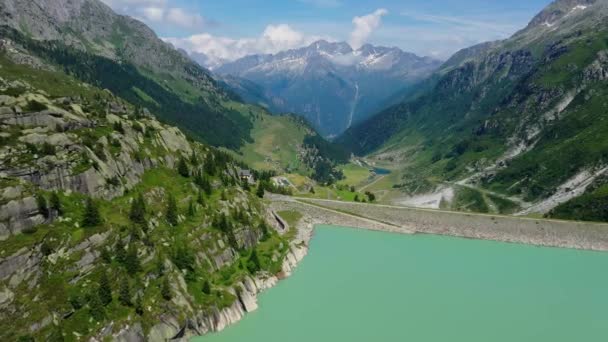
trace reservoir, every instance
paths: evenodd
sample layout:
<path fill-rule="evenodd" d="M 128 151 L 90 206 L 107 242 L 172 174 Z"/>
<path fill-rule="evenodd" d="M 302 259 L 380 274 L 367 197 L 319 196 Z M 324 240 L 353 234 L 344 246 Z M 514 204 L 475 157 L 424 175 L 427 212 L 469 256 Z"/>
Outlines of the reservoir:
<path fill-rule="evenodd" d="M 292 276 L 259 296 L 259 310 L 248 315 L 240 322 L 219 333 L 197 338 L 195 342 L 276 341 L 302 342 L 307 341 L 480 341 L 605 341 L 608 334 L 608 253 L 549 248 L 427 235 L 404 235 L 328 226 L 317 226 L 310 247 L 310 251 Z"/>

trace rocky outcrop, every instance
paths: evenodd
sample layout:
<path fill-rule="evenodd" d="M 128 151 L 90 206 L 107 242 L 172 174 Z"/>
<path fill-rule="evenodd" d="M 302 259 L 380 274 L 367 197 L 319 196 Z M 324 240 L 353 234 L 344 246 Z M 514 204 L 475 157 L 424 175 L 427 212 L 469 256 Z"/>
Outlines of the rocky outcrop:
<path fill-rule="evenodd" d="M 19 234 L 24 230 L 33 228 L 34 227 L 45 222 L 46 218 L 40 214 L 35 198 L 31 197 L 12 200 L 4 205 L 0 206 L 0 241 L 6 239 L 11 235 Z"/>
<path fill-rule="evenodd" d="M 27 280 L 38 273 L 42 256 L 38 248 L 26 249 L 28 248 L 23 248 L 23 249 L 9 257 L 0 260 L 0 280 L 5 280 L 10 278 L 9 283 L 10 287 L 15 287 L 20 284 L 23 280 Z"/>

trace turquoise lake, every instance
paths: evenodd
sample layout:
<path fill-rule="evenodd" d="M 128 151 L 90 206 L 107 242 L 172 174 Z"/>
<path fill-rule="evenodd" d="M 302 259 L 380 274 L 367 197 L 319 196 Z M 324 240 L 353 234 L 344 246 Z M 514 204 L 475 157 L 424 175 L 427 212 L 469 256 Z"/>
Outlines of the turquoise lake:
<path fill-rule="evenodd" d="M 558 249 L 426 235 L 412 236 L 317 225 L 308 254 L 292 276 L 259 296 L 259 310 L 248 315 L 240 322 L 219 333 L 197 338 L 195 342 L 270 341 L 375 341 L 484 341 L 608 341 L 608 253 Z"/>

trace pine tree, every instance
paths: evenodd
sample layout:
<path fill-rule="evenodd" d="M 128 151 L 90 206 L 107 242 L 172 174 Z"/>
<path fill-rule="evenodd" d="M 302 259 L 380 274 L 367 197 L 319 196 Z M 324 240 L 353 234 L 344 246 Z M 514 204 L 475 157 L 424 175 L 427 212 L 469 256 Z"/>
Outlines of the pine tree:
<path fill-rule="evenodd" d="M 204 196 L 202 191 L 199 191 L 197 199 L 197 203 L 202 206 L 206 205 L 205 204 Z"/>
<path fill-rule="evenodd" d="M 189 203 L 187 215 L 191 218 L 195 216 L 196 212 L 195 204 L 193 200 L 191 199 Z"/>
<path fill-rule="evenodd" d="M 167 208 L 166 213 L 166 218 L 169 224 L 175 227 L 178 223 L 178 213 L 177 204 L 175 199 L 173 195 L 170 194 L 168 200 Z"/>
<path fill-rule="evenodd" d="M 51 194 L 50 201 L 50 208 L 56 212 L 59 216 L 63 215 L 63 210 L 62 206 L 61 201 L 56 191 Z"/>
<path fill-rule="evenodd" d="M 140 193 L 138 197 L 133 199 L 130 210 L 129 217 L 132 222 L 137 223 L 144 225 L 146 224 L 145 213 L 146 215 L 146 204 L 142 194 Z"/>
<path fill-rule="evenodd" d="M 144 312 L 143 302 L 142 297 L 140 294 L 136 299 L 135 308 L 136 313 L 140 316 L 142 316 Z"/>
<path fill-rule="evenodd" d="M 203 176 L 201 171 L 197 171 L 199 172 L 194 172 L 194 176 L 193 181 L 195 184 L 201 188 L 203 187 Z"/>
<path fill-rule="evenodd" d="M 190 171 L 185 159 L 183 157 L 179 160 L 177 168 L 178 172 L 181 176 L 186 177 L 186 178 L 190 176 Z"/>
<path fill-rule="evenodd" d="M 38 209 L 41 215 L 42 215 L 46 218 L 50 218 L 50 212 L 48 206 L 47 200 L 43 194 L 40 193 L 36 195 L 36 200 Z"/>
<path fill-rule="evenodd" d="M 123 278 L 120 285 L 119 294 L 119 300 L 122 304 L 126 306 L 130 306 L 133 304 L 131 298 L 131 291 L 128 278 L 127 277 L 123 277 Z"/>
<path fill-rule="evenodd" d="M 199 163 L 198 157 L 195 151 L 193 149 L 190 159 L 191 164 L 196 166 L 196 165 L 200 164 Z"/>
<path fill-rule="evenodd" d="M 125 261 L 125 266 L 129 274 L 135 274 L 141 270 L 141 267 L 138 256 L 137 251 L 134 244 L 130 244 L 130 245 L 126 254 Z"/>
<path fill-rule="evenodd" d="M 125 263 L 126 257 L 125 247 L 123 242 L 122 239 L 119 238 L 119 239 L 115 245 L 114 251 L 115 251 L 116 260 L 120 263 Z"/>
<path fill-rule="evenodd" d="M 99 280 L 98 295 L 101 302 L 104 306 L 109 304 L 112 300 L 112 291 L 108 277 L 106 272 L 104 271 L 101 276 Z"/>
<path fill-rule="evenodd" d="M 358 195 L 359 194 L 355 195 L 354 200 L 356 202 L 360 202 L 360 200 Z"/>
<path fill-rule="evenodd" d="M 161 293 L 162 297 L 166 300 L 171 300 L 172 296 L 171 290 L 169 282 L 168 276 L 165 276 L 162 283 L 161 288 Z"/>
<path fill-rule="evenodd" d="M 211 184 L 211 183 L 208 177 L 203 177 L 203 185 L 202 187 L 205 192 L 206 195 L 211 195 L 213 190 Z"/>
<path fill-rule="evenodd" d="M 256 249 L 254 249 L 251 254 L 247 264 L 247 269 L 248 267 L 249 272 L 253 274 L 261 270 L 261 265 Z"/>
<path fill-rule="evenodd" d="M 256 196 L 260 198 L 263 198 L 265 193 L 264 184 L 265 183 L 260 182 L 260 184 L 259 184 L 256 192 Z"/>
<path fill-rule="evenodd" d="M 103 248 L 101 252 L 101 258 L 106 264 L 110 264 L 112 261 L 112 257 L 109 252 L 107 248 Z"/>
<path fill-rule="evenodd" d="M 368 191 L 365 193 L 368 198 L 369 202 L 373 202 L 377 199 L 376 198 L 375 194 L 372 193 Z"/>
<path fill-rule="evenodd" d="M 156 268 L 157 274 L 159 277 L 163 275 L 164 275 L 165 270 L 165 266 L 163 258 L 159 255 L 156 262 Z"/>
<path fill-rule="evenodd" d="M 93 293 L 90 296 L 89 304 L 88 304 L 90 316 L 97 321 L 102 321 L 105 317 L 105 309 L 103 304 L 99 296 Z"/>
<path fill-rule="evenodd" d="M 205 280 L 202 287 L 202 292 L 207 295 L 210 295 L 211 293 L 211 285 L 209 281 L 207 280 Z"/>
<path fill-rule="evenodd" d="M 83 221 L 82 222 L 82 226 L 87 227 L 94 227 L 100 225 L 102 221 L 98 208 L 96 204 L 92 198 L 87 198 L 86 204 Z"/>

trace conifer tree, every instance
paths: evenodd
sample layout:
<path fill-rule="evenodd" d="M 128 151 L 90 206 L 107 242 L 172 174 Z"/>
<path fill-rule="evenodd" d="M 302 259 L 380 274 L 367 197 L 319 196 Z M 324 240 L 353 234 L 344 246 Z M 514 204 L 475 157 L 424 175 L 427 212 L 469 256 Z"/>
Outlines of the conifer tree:
<path fill-rule="evenodd" d="M 131 204 L 131 208 L 130 210 L 129 217 L 132 222 L 137 223 L 144 225 L 146 222 L 145 218 L 146 210 L 146 204 L 142 194 L 140 193 L 138 197 L 134 198 Z"/>
<path fill-rule="evenodd" d="M 166 213 L 166 218 L 169 224 L 175 227 L 178 223 L 178 212 L 177 205 L 175 197 L 171 194 L 170 193 L 168 200 L 167 208 Z"/>
<path fill-rule="evenodd" d="M 202 287 L 202 292 L 207 295 L 210 295 L 211 293 L 211 285 L 209 281 L 207 280 L 205 280 Z"/>
<path fill-rule="evenodd" d="M 135 308 L 136 313 L 140 316 L 142 316 L 144 312 L 143 302 L 142 297 L 140 294 L 136 299 Z"/>
<path fill-rule="evenodd" d="M 156 268 L 157 274 L 159 277 L 163 275 L 164 275 L 165 269 L 164 261 L 162 257 L 159 255 L 156 262 Z"/>
<path fill-rule="evenodd" d="M 115 252 L 116 260 L 120 263 L 125 263 L 126 259 L 126 254 L 123 241 L 119 237 L 119 239 L 115 245 Z"/>
<path fill-rule="evenodd" d="M 205 204 L 204 195 L 203 197 L 203 192 L 201 191 L 198 192 L 197 202 L 199 205 L 204 206 Z"/>
<path fill-rule="evenodd" d="M 99 296 L 98 295 L 93 293 L 90 296 L 89 304 L 88 304 L 90 316 L 97 321 L 102 321 L 105 317 L 105 309 L 103 304 Z"/>
<path fill-rule="evenodd" d="M 112 291 L 108 277 L 106 272 L 104 271 L 101 275 L 99 282 L 98 293 L 99 298 L 101 302 L 104 306 L 109 304 L 112 300 Z"/>
<path fill-rule="evenodd" d="M 47 200 L 45 196 L 40 193 L 36 195 L 36 200 L 38 209 L 41 215 L 42 215 L 46 218 L 50 218 L 50 212 L 48 206 Z"/>
<path fill-rule="evenodd" d="M 191 199 L 189 203 L 187 215 L 191 218 L 195 216 L 196 212 L 194 201 Z"/>
<path fill-rule="evenodd" d="M 85 210 L 83 219 L 82 226 L 87 227 L 94 227 L 99 225 L 102 223 L 102 219 L 96 204 L 92 198 L 87 198 Z"/>
<path fill-rule="evenodd" d="M 256 192 L 256 196 L 260 198 L 263 198 L 265 193 L 265 183 L 261 182 L 259 184 Z"/>
<path fill-rule="evenodd" d="M 127 252 L 125 258 L 125 266 L 129 274 L 134 274 L 140 271 L 141 267 L 135 245 L 133 244 L 134 243 L 130 244 Z"/>
<path fill-rule="evenodd" d="M 203 184 L 202 188 L 205 192 L 206 195 L 211 195 L 212 193 L 212 188 L 211 183 L 208 177 L 203 177 Z"/>
<path fill-rule="evenodd" d="M 190 173 L 189 168 L 185 159 L 183 157 L 179 160 L 177 168 L 178 172 L 181 176 L 186 177 L 186 178 L 190 176 Z"/>
<path fill-rule="evenodd" d="M 197 155 L 195 151 L 193 149 L 190 159 L 191 164 L 195 166 L 199 164 L 198 156 Z"/>
<path fill-rule="evenodd" d="M 62 206 L 61 201 L 56 191 L 51 194 L 50 201 L 50 208 L 56 212 L 59 216 L 63 215 L 63 210 Z"/>
<path fill-rule="evenodd" d="M 125 275 L 122 280 L 120 285 L 119 294 L 119 300 L 122 304 L 126 306 L 132 306 L 131 291 L 128 278 Z"/>
<path fill-rule="evenodd" d="M 103 248 L 101 252 L 101 258 L 106 264 L 110 264 L 112 261 L 112 257 L 109 252 L 107 248 Z"/>
<path fill-rule="evenodd" d="M 257 272 L 261 270 L 261 264 L 256 249 L 254 249 L 251 254 L 247 264 L 248 269 L 252 274 Z"/>
<path fill-rule="evenodd" d="M 172 296 L 171 290 L 168 277 L 169 276 L 165 276 L 162 282 L 161 287 L 161 293 L 162 297 L 166 300 L 171 300 Z"/>

